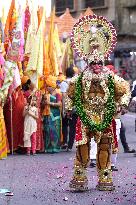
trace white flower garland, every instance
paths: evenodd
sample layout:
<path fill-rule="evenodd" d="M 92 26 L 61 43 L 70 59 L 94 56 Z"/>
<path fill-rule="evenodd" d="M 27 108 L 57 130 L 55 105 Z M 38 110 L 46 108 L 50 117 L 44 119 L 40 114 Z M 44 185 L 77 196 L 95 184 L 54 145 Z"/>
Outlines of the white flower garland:
<path fill-rule="evenodd" d="M 12 84 L 14 76 L 14 70 L 16 66 L 16 63 L 14 62 L 6 61 L 4 66 L 5 76 L 5 77 L 2 88 L 0 88 L 0 98 L 2 102 L 3 105 L 4 103 L 4 102 L 8 93 L 9 86 Z"/>
<path fill-rule="evenodd" d="M 106 80 L 103 75 L 103 74 L 101 75 L 100 73 L 99 75 L 93 74 L 89 71 L 87 70 L 84 74 L 82 80 L 83 78 L 82 82 L 83 84 L 84 96 L 85 100 L 90 102 L 91 104 L 92 102 L 93 101 L 89 99 L 88 96 L 92 81 L 92 79 L 99 79 L 100 83 L 101 86 L 105 94 L 103 99 L 102 99 L 104 103 L 106 103 L 109 96 L 110 95 L 108 87 L 106 84 Z"/>

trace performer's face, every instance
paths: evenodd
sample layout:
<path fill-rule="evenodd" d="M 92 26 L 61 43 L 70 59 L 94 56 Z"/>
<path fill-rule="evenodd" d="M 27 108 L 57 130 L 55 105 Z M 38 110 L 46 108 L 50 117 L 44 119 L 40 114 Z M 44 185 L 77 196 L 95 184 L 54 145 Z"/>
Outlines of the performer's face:
<path fill-rule="evenodd" d="M 90 68 L 93 72 L 97 74 L 101 72 L 103 67 L 101 64 L 97 64 L 93 65 L 93 63 L 90 67 Z"/>

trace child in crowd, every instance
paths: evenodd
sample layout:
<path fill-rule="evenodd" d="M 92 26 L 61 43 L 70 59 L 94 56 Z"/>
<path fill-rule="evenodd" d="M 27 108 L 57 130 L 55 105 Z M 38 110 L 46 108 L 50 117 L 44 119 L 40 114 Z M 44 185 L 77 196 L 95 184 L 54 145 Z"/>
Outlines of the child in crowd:
<path fill-rule="evenodd" d="M 36 96 L 30 96 L 28 100 L 28 104 L 25 106 L 24 111 L 24 118 L 25 116 L 24 123 L 24 147 L 28 148 L 27 149 L 27 155 L 31 155 L 30 154 L 32 148 L 32 154 L 35 155 L 36 153 L 36 138 L 37 124 L 38 114 L 38 110 L 36 106 L 37 102 L 37 100 Z"/>

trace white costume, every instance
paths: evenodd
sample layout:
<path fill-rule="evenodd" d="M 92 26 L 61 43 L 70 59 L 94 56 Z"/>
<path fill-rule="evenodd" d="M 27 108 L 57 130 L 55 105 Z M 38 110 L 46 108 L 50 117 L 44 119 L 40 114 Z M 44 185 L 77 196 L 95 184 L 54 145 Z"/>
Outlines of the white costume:
<path fill-rule="evenodd" d="M 38 109 L 34 106 L 25 106 L 25 110 L 29 110 L 29 113 L 27 114 L 26 114 L 24 122 L 24 147 L 31 147 L 31 135 L 35 132 L 37 131 L 37 120 L 29 114 L 30 113 L 34 115 L 37 116 L 38 114 Z"/>

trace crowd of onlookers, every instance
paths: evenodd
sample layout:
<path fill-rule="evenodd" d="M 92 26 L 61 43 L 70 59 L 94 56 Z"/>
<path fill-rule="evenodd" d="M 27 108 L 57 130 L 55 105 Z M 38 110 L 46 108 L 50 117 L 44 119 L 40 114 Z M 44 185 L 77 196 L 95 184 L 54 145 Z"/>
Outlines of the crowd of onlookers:
<path fill-rule="evenodd" d="M 6 126 L 5 132 L 7 137 L 6 143 L 8 152 L 13 153 L 25 153 L 28 155 L 32 154 L 34 155 L 38 152 L 58 153 L 61 149 L 63 150 L 71 150 L 73 146 L 74 142 L 76 123 L 77 116 L 75 111 L 73 110 L 70 115 L 67 113 L 65 113 L 63 102 L 71 78 L 76 74 L 78 70 L 70 66 L 66 71 L 66 77 L 60 73 L 58 77 L 52 76 L 48 76 L 48 78 L 44 80 L 43 88 L 37 89 L 33 83 L 28 76 L 23 76 L 21 80 L 22 85 L 16 88 L 11 95 L 8 96 L 3 109 L 3 115 L 4 122 Z M 4 156 L 0 158 L 5 158 Z"/>

